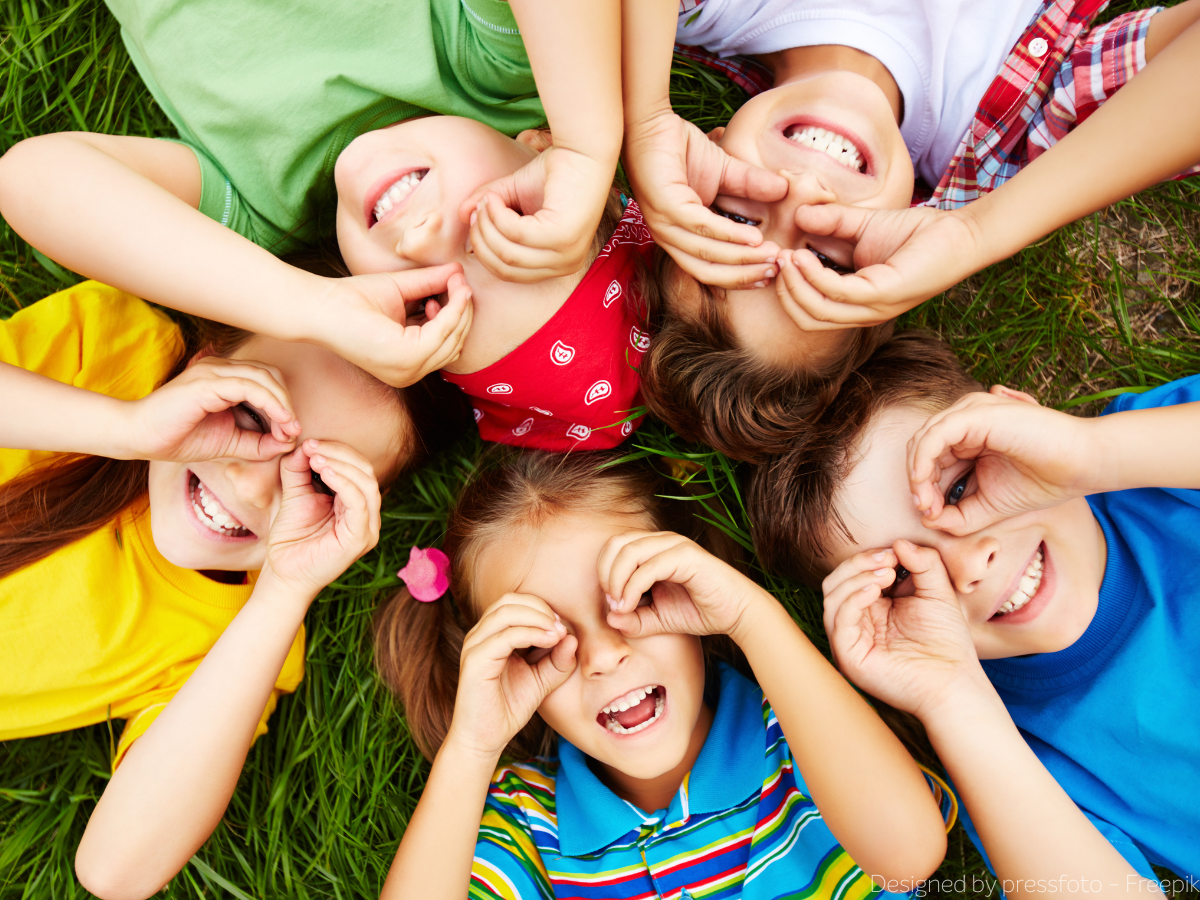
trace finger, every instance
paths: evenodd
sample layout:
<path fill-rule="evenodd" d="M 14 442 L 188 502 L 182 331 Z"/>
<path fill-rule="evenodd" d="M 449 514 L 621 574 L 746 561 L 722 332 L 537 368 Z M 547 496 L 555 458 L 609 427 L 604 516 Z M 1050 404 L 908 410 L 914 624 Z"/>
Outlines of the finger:
<path fill-rule="evenodd" d="M 464 223 L 471 223 L 473 214 L 478 213 L 489 195 L 496 195 L 505 206 L 511 209 L 520 209 L 519 190 L 515 172 L 485 184 L 478 188 L 467 197 L 460 205 L 458 212 L 460 221 Z"/>
<path fill-rule="evenodd" d="M 280 466 L 281 485 L 285 497 L 306 490 L 311 490 L 311 470 L 310 453 L 305 449 L 305 445 L 301 444 L 291 453 L 286 455 L 281 459 Z"/>
<path fill-rule="evenodd" d="M 561 621 L 549 606 L 539 598 L 530 595 L 516 594 L 506 594 L 490 607 L 468 633 L 464 640 L 464 647 L 475 645 L 504 628 L 517 625 L 539 628 L 543 630 L 556 630 L 565 635 L 565 626 L 559 628 Z"/>
<path fill-rule="evenodd" d="M 473 300 L 472 295 L 464 280 L 461 285 L 456 282 L 450 291 L 448 301 L 436 318 L 421 325 L 416 333 L 419 348 L 416 352 L 424 361 L 418 368 L 416 380 L 452 361 L 461 351 L 473 320 Z"/>
<path fill-rule="evenodd" d="M 653 532 L 639 531 L 630 531 L 615 535 L 608 539 L 602 548 L 597 560 L 597 570 L 598 578 L 601 588 L 607 596 L 611 607 L 619 595 L 612 592 L 612 568 L 618 554 L 626 545 L 654 533 Z"/>
<path fill-rule="evenodd" d="M 814 319 L 851 326 L 866 327 L 886 322 L 894 316 L 883 310 L 881 298 L 885 292 L 866 278 L 864 273 L 884 272 L 894 284 L 896 277 L 886 266 L 872 266 L 853 274 L 843 275 L 825 267 L 809 249 L 792 250 L 791 259 L 798 269 L 804 281 L 813 288 L 814 294 L 796 297 L 797 300 Z"/>
<path fill-rule="evenodd" d="M 233 374 L 214 370 L 211 376 L 185 386 L 204 411 L 210 414 L 220 412 L 245 402 L 266 414 L 272 433 L 279 442 L 291 443 L 299 432 L 299 424 L 295 419 L 289 394 L 276 384 L 274 389 L 261 381 L 267 375 L 259 369 L 257 373 L 245 368 L 241 373 Z"/>
<path fill-rule="evenodd" d="M 607 592 L 615 600 L 614 611 L 618 612 L 630 610 L 636 607 L 644 593 L 657 582 L 670 580 L 676 575 L 678 558 L 668 555 L 687 539 L 674 533 L 664 532 L 645 535 L 623 544 L 614 555 L 608 569 Z"/>
<path fill-rule="evenodd" d="M 950 581 L 948 573 L 938 552 L 931 548 L 920 546 L 906 540 L 898 540 L 893 544 L 898 560 L 909 572 L 914 584 L 914 596 L 932 598 L 956 602 L 957 595 Z"/>
<path fill-rule="evenodd" d="M 464 647 L 462 655 L 462 666 L 465 671 L 482 667 L 482 672 L 473 672 L 473 677 L 495 678 L 499 676 L 515 651 L 534 647 L 549 649 L 554 647 L 566 637 L 556 631 L 527 626 L 515 625 L 498 631 L 470 648 Z"/>
<path fill-rule="evenodd" d="M 648 637 L 668 632 L 658 613 L 657 609 L 653 606 L 639 607 L 625 613 L 610 611 L 607 615 L 607 623 L 626 637 L 631 638 Z"/>
<path fill-rule="evenodd" d="M 567 634 L 554 646 L 550 653 L 532 667 L 543 692 L 543 699 L 563 684 L 575 669 L 577 664 L 576 651 L 579 643 L 574 635 Z"/>
<path fill-rule="evenodd" d="M 867 605 L 895 582 L 895 568 L 877 563 L 878 568 L 860 572 L 842 582 L 826 595 L 823 613 L 823 623 L 828 633 L 832 633 L 831 629 L 840 610 L 848 603 L 855 600 L 861 594 L 872 594 L 872 598 Z"/>
<path fill-rule="evenodd" d="M 832 619 L 832 628 L 827 631 L 832 640 L 835 635 L 860 631 L 863 625 L 862 619 L 864 611 L 879 602 L 891 605 L 891 600 L 882 596 L 882 585 L 873 582 L 864 585 L 850 594 L 838 608 Z"/>
<path fill-rule="evenodd" d="M 674 242 L 679 242 L 690 254 L 706 258 L 698 251 L 705 246 L 711 247 L 715 254 L 710 261 L 733 264 L 764 262 L 777 254 L 779 247 L 773 242 L 764 242 L 760 229 L 752 224 L 735 222 L 698 202 L 691 202 L 675 208 L 664 224 L 664 229 L 679 230 Z"/>
<path fill-rule="evenodd" d="M 462 268 L 457 262 L 442 265 L 396 272 L 382 273 L 391 280 L 399 292 L 399 310 L 403 311 L 403 304 L 409 300 L 438 295 L 446 291 L 448 281 L 453 274 L 462 274 Z M 389 313 L 392 318 L 398 321 L 403 321 L 399 316 Z"/>
<path fill-rule="evenodd" d="M 783 309 L 799 328 L 805 331 L 819 331 L 842 330 L 847 326 L 839 321 L 826 321 L 814 317 L 808 310 L 821 308 L 824 299 L 803 277 L 793 260 L 791 251 L 781 251 L 779 263 L 780 274 L 775 281 L 775 288 L 777 296 Z"/>
<path fill-rule="evenodd" d="M 210 373 L 218 378 L 247 380 L 259 385 L 268 392 L 275 402 L 269 406 L 259 407 L 281 423 L 299 424 L 294 422 L 294 409 L 289 391 L 284 385 L 282 372 L 276 367 L 252 361 L 240 361 L 236 364 L 213 368 Z"/>
<path fill-rule="evenodd" d="M 742 197 L 762 202 L 773 202 L 785 199 L 790 188 L 787 179 L 780 175 L 752 165 L 735 157 L 728 156 L 721 176 L 719 193 Z"/>
<path fill-rule="evenodd" d="M 522 216 L 503 206 L 494 195 L 489 195 L 475 222 L 471 233 L 472 247 L 477 257 L 498 276 L 506 280 L 528 283 L 534 280 L 543 280 L 556 274 L 568 274 L 564 270 L 568 256 L 569 241 L 551 241 L 541 229 L 527 226 L 538 224 L 533 216 Z"/>
<path fill-rule="evenodd" d="M 311 469 L 320 476 L 323 483 L 335 493 L 334 508 L 339 524 L 343 522 L 356 535 L 367 534 L 371 536 L 373 545 L 379 534 L 381 515 L 381 496 L 373 473 L 365 473 L 355 465 L 345 461 L 329 459 L 318 452 L 310 457 Z"/>
<path fill-rule="evenodd" d="M 769 281 L 768 272 L 773 272 L 775 268 L 774 264 L 762 263 L 746 265 L 728 265 L 709 262 L 699 257 L 693 256 L 659 237 L 659 244 L 672 258 L 681 269 L 700 283 L 730 290 L 746 289 L 754 287 L 764 287 Z"/>
<path fill-rule="evenodd" d="M 827 236 L 855 242 L 859 240 L 869 221 L 875 216 L 875 210 L 835 203 L 823 203 L 819 204 L 802 204 L 797 207 L 794 214 L 794 220 L 797 227 L 805 234 Z"/>
<path fill-rule="evenodd" d="M 307 439 L 304 443 L 310 454 L 319 454 L 330 459 L 339 461 L 352 465 L 368 477 L 375 478 L 373 466 L 364 456 L 352 447 L 341 442 L 315 439 Z"/>

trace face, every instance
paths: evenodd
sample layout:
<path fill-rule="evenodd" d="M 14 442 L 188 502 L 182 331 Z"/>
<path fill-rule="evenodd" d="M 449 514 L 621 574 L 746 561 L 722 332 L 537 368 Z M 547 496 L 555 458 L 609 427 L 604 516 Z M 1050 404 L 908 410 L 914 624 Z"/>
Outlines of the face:
<path fill-rule="evenodd" d="M 1058 651 L 1071 645 L 1083 634 L 1095 614 L 1104 569 L 1105 547 L 1102 533 L 1085 499 L 1080 498 L 1046 510 L 1022 514 L 962 538 L 924 527 L 911 499 L 906 474 L 906 443 L 930 414 L 906 406 L 880 412 L 860 441 L 858 459 L 842 487 L 835 505 L 854 538 L 836 543 L 824 563 L 831 568 L 858 551 L 888 547 L 901 538 L 938 550 L 967 619 L 979 658 L 1000 658 Z M 941 488 L 950 504 L 975 491 L 970 461 L 960 461 L 943 474 Z M 911 592 L 912 583 L 901 570 L 888 594 L 901 597 Z"/>
<path fill-rule="evenodd" d="M 334 173 L 338 197 L 336 225 L 340 251 L 352 274 L 403 270 L 466 260 L 468 226 L 459 220 L 458 208 L 478 187 L 515 171 L 535 157 L 534 136 L 524 133 L 518 141 L 474 120 L 451 116 L 427 116 L 363 134 L 350 143 L 337 160 Z"/>
<path fill-rule="evenodd" d="M 651 528 L 652 524 L 636 516 L 556 516 L 516 543 L 486 550 L 480 559 L 478 602 L 483 609 L 510 590 L 543 598 L 578 640 L 577 666 L 566 682 L 544 700 L 538 711 L 547 725 L 606 769 L 636 779 L 652 779 L 674 770 L 684 759 L 702 719 L 704 667 L 699 637 L 669 634 L 629 640 L 607 624 L 607 604 L 597 576 L 597 559 L 607 539 L 630 530 Z M 532 661 L 549 651 L 533 651 Z"/>
<path fill-rule="evenodd" d="M 149 472 L 149 495 L 153 538 L 158 551 L 171 563 L 187 569 L 240 571 L 260 569 L 265 558 L 266 539 L 281 502 L 280 457 L 262 461 L 219 459 L 190 463 L 151 461 Z M 256 335 L 229 356 L 274 365 L 293 402 L 294 410 L 303 430 L 298 440 L 313 438 L 341 441 L 363 454 L 372 465 L 377 478 L 384 478 L 397 466 L 399 448 L 407 444 L 407 420 L 394 393 L 327 350 L 310 344 L 283 342 Z M 244 403 L 233 411 L 240 428 L 262 431 L 269 429 L 266 414 Z"/>

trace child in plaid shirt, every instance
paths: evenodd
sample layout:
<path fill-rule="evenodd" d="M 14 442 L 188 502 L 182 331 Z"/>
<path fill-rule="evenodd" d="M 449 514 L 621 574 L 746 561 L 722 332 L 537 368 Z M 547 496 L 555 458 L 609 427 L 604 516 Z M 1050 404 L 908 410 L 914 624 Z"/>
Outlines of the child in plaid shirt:
<path fill-rule="evenodd" d="M 986 242 L 975 241 L 958 216 L 913 246 L 910 241 L 958 208 L 994 190 L 1063 139 L 1200 17 L 1200 0 L 1127 14 L 1092 28 L 1104 0 L 1014 0 L 981 6 L 960 0 L 927 0 L 900 11 L 882 1 L 842 9 L 804 0 L 703 0 L 669 22 L 666 13 L 626 9 L 626 168 L 648 224 L 673 261 L 661 273 L 660 333 L 641 370 L 649 408 L 679 431 L 745 460 L 781 453 L 842 381 L 889 334 L 892 318 L 973 271 L 1026 245 L 1011 239 L 1037 221 L 1048 230 L 1182 170 L 1200 159 L 1200 148 L 1159 172 L 1157 158 L 1187 146 L 1147 140 L 1121 167 L 1130 188 L 1114 193 L 1114 167 L 1096 162 L 1107 138 L 1079 141 L 1044 167 L 1083 176 L 1076 198 L 1054 181 L 1003 205 L 1013 212 Z M 765 69 L 692 51 L 687 54 L 735 72 L 753 97 L 708 139 L 672 113 L 665 99 L 668 25 L 719 55 L 752 52 Z M 1157 78 L 1167 92 L 1187 93 L 1200 54 L 1174 52 L 1176 79 Z M 1108 128 L 1127 147 L 1137 104 L 1125 103 Z M 914 169 L 929 185 L 914 198 Z M 920 199 L 934 207 L 899 213 Z"/>

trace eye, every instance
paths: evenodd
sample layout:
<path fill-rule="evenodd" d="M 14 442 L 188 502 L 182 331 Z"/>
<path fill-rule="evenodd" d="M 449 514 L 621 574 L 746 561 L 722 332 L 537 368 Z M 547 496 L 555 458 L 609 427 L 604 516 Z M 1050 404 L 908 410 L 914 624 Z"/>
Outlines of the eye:
<path fill-rule="evenodd" d="M 959 479 L 954 482 L 945 495 L 945 503 L 950 506 L 957 505 L 966 495 L 973 469 L 964 473 Z"/>
<path fill-rule="evenodd" d="M 739 224 L 746 224 L 754 226 L 758 226 L 760 222 L 733 212 L 725 210 L 715 205 L 710 209 L 719 215 Z"/>
<path fill-rule="evenodd" d="M 824 267 L 839 274 L 852 274 L 855 270 L 852 268 L 844 266 L 836 262 L 829 257 L 811 247 L 807 248 L 814 254 Z"/>
<path fill-rule="evenodd" d="M 637 608 L 647 607 L 653 604 L 653 599 L 651 591 L 647 591 L 642 594 Z"/>
<path fill-rule="evenodd" d="M 243 430 L 265 433 L 269 430 L 269 421 L 266 416 L 243 401 L 232 409 L 236 425 Z"/>
<path fill-rule="evenodd" d="M 903 566 L 898 563 L 895 567 L 895 578 L 892 584 L 887 590 L 883 592 L 885 596 L 892 597 L 900 597 L 907 596 L 908 590 L 902 589 L 902 585 L 910 579 L 910 572 Z"/>
<path fill-rule="evenodd" d="M 310 471 L 311 479 L 311 484 L 315 492 L 321 494 L 332 497 L 336 496 L 334 491 L 326 485 L 320 475 L 314 471 Z"/>

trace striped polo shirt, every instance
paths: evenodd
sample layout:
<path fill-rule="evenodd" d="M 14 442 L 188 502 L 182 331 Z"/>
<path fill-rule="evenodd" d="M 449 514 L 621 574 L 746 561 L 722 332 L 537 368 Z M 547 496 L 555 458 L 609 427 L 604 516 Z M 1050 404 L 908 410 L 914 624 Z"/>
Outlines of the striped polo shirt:
<path fill-rule="evenodd" d="M 585 754 L 560 738 L 557 758 L 502 764 L 493 776 L 476 847 L 469 897 L 474 898 L 580 898 L 662 898 L 668 900 L 735 898 L 799 898 L 853 900 L 871 895 L 897 896 L 878 890 L 832 836 L 794 764 L 787 741 L 760 688 L 722 664 L 719 702 L 710 732 L 696 762 L 668 807 L 648 814 L 616 795 L 590 770 Z M 953 818 L 954 800 L 934 779 L 929 780 L 947 818 Z"/>

